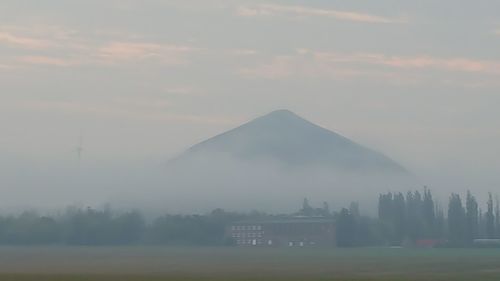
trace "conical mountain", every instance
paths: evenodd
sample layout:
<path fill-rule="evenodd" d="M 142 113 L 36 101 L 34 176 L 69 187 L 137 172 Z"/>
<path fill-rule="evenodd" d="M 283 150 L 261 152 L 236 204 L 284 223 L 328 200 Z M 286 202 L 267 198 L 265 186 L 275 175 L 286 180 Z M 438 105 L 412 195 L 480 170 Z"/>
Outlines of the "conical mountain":
<path fill-rule="evenodd" d="M 324 200 L 337 207 L 346 206 L 353 201 L 359 202 L 365 210 L 375 210 L 377 199 L 380 193 L 390 191 L 405 191 L 415 187 L 416 181 L 401 165 L 381 153 L 365 147 L 336 133 L 316 125 L 287 110 L 278 110 L 253 120 L 238 127 L 196 144 L 171 161 L 163 175 L 165 182 L 153 189 L 144 187 L 138 197 L 143 196 L 149 206 L 158 205 L 173 211 L 204 212 L 217 208 L 242 211 L 256 210 L 275 213 L 295 211 L 306 196 L 312 204 L 321 204 Z"/>
<path fill-rule="evenodd" d="M 317 167 L 345 171 L 393 172 L 405 174 L 406 170 L 402 166 L 383 154 L 367 148 L 336 133 L 316 125 L 302 118 L 289 110 L 277 110 L 193 146 L 175 160 L 182 162 L 195 158 L 232 158 L 246 162 L 250 162 L 254 160 L 267 161 L 280 165 L 297 168 L 304 167 L 312 168 Z"/>

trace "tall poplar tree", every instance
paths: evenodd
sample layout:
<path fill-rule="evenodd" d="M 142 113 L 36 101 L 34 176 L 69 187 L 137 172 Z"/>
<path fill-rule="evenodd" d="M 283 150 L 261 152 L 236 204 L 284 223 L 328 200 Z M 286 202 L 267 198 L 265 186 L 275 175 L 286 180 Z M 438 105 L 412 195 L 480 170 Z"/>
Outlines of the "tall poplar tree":
<path fill-rule="evenodd" d="M 466 205 L 466 213 L 467 225 L 466 223 L 467 231 L 467 239 L 469 243 L 471 243 L 473 239 L 477 238 L 478 234 L 479 224 L 479 217 L 478 206 L 477 202 L 475 198 L 471 193 L 470 191 L 467 192 Z"/>
<path fill-rule="evenodd" d="M 493 201 L 491 192 L 490 191 L 489 196 L 487 203 L 487 211 L 485 215 L 486 225 L 486 234 L 488 238 L 494 238 L 495 236 L 495 217 L 493 211 Z"/>
<path fill-rule="evenodd" d="M 457 194 L 453 193 L 450 198 L 449 202 L 448 211 L 448 221 L 449 239 L 452 244 L 456 246 L 464 245 L 466 238 L 465 226 L 466 224 L 465 213 L 460 196 Z"/>
<path fill-rule="evenodd" d="M 435 221 L 436 219 L 434 202 L 432 196 L 431 191 L 426 187 L 424 187 L 423 211 L 423 215 L 425 226 L 425 233 L 428 238 L 433 237 L 434 237 L 436 233 L 435 226 Z"/>

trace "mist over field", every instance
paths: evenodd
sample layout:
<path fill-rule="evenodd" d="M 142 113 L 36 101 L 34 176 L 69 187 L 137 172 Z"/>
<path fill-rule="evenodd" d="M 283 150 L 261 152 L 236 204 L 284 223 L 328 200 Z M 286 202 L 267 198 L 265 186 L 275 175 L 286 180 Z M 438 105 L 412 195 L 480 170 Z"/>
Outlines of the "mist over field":
<path fill-rule="evenodd" d="M 488 192 L 494 192 L 495 180 L 486 174 L 473 183 L 470 178 L 478 175 L 443 169 L 434 171 L 414 165 L 406 166 L 387 156 L 314 124 L 287 110 L 278 110 L 246 122 L 242 125 L 217 135 L 172 156 L 161 153 L 135 158 L 101 159 L 86 148 L 78 156 L 77 147 L 70 147 L 59 159 L 49 156 L 41 158 L 8 154 L 1 160 L 0 185 L 9 190 L 3 197 L 2 212 L 13 213 L 32 209 L 44 212 L 57 213 L 69 206 L 91 206 L 95 208 L 110 206 L 117 210 L 138 209 L 148 214 L 177 213 L 205 213 L 217 208 L 240 212 L 257 211 L 284 213 L 294 211 L 304 197 L 319 205 L 326 202 L 336 209 L 347 206 L 352 202 L 360 203 L 362 211 L 368 214 L 375 214 L 377 195 L 387 192 L 405 192 L 428 186 L 433 190 L 438 202 L 446 203 L 450 193 L 472 190 L 485 202 Z"/>
<path fill-rule="evenodd" d="M 370 204 L 369 208 L 372 212 L 376 206 L 373 205 L 379 193 L 390 190 L 405 192 L 411 188 L 420 188 L 415 179 L 398 174 L 369 172 L 338 171 L 321 167 L 288 167 L 272 160 L 258 159 L 248 161 L 216 154 L 198 154 L 186 164 L 172 166 L 165 162 L 135 164 L 123 163 L 117 164 L 93 163 L 74 163 L 63 167 L 21 163 L 24 167 L 22 173 L 11 168 L 2 178 L 2 186 L 15 186 L 16 188 L 3 197 L 4 203 L 1 209 L 7 211 L 11 208 L 17 210 L 34 209 L 54 211 L 70 205 L 101 207 L 108 203 L 113 207 L 121 209 L 140 209 L 147 212 L 202 213 L 218 208 L 236 211 L 248 211 L 257 210 L 269 212 L 285 212 L 294 211 L 305 196 L 317 204 L 328 202 L 336 208 L 348 205 L 352 200 Z"/>
<path fill-rule="evenodd" d="M 257 210 L 274 213 L 294 212 L 304 197 L 318 205 L 327 201 L 335 210 L 347 206 L 352 202 L 359 202 L 363 211 L 368 214 L 375 214 L 378 195 L 389 191 L 406 193 L 411 190 L 419 190 L 424 186 L 429 186 L 434 192 L 438 202 L 447 203 L 449 193 L 473 190 L 484 201 L 494 185 L 486 176 L 469 186 L 464 174 L 442 170 L 429 172 L 424 168 L 412 170 L 378 152 L 367 157 L 376 157 L 371 160 L 363 159 L 365 153 L 373 153 L 368 147 L 347 148 L 344 144 L 358 146 L 354 142 L 336 134 L 334 140 L 328 140 L 330 132 L 311 123 L 288 111 L 275 111 L 230 131 L 203 142 L 173 156 L 168 156 L 161 153 L 140 159 L 126 159 L 119 161 L 112 159 L 101 159 L 86 150 L 80 160 L 74 147 L 59 159 L 35 159 L 28 157 L 23 159 L 13 156 L 2 159 L 1 185 L 10 189 L 2 198 L 4 203 L 0 209 L 5 212 L 17 212 L 31 209 L 54 213 L 62 210 L 69 206 L 90 206 L 98 208 L 110 206 L 117 210 L 138 209 L 148 214 L 177 213 L 205 213 L 217 208 L 245 212 Z"/>

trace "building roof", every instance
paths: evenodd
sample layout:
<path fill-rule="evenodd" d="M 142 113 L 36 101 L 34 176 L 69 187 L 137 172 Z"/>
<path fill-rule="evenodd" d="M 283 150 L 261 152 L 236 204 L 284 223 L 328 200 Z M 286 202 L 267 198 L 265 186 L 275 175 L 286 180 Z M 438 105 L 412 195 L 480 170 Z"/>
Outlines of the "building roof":
<path fill-rule="evenodd" d="M 334 223 L 334 220 L 330 218 L 322 217 L 306 217 L 299 216 L 295 217 L 287 217 L 277 218 L 275 217 L 267 219 L 247 220 L 239 221 L 231 223 L 233 224 L 278 224 L 301 223 Z"/>

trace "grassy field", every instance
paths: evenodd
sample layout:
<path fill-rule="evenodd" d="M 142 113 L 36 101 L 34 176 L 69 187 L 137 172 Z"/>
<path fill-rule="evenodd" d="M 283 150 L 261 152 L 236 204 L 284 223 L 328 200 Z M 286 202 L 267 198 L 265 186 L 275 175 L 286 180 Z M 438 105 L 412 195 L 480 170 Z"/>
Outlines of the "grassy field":
<path fill-rule="evenodd" d="M 67 281 L 71 280 L 86 281 L 109 281 L 210 280 L 392 280 L 472 280 L 477 281 L 500 280 L 500 250 L 492 249 L 402 249 L 377 248 L 355 249 L 252 249 L 230 248 L 148 247 L 104 247 L 100 248 L 82 247 L 0 247 L 0 281 Z"/>

